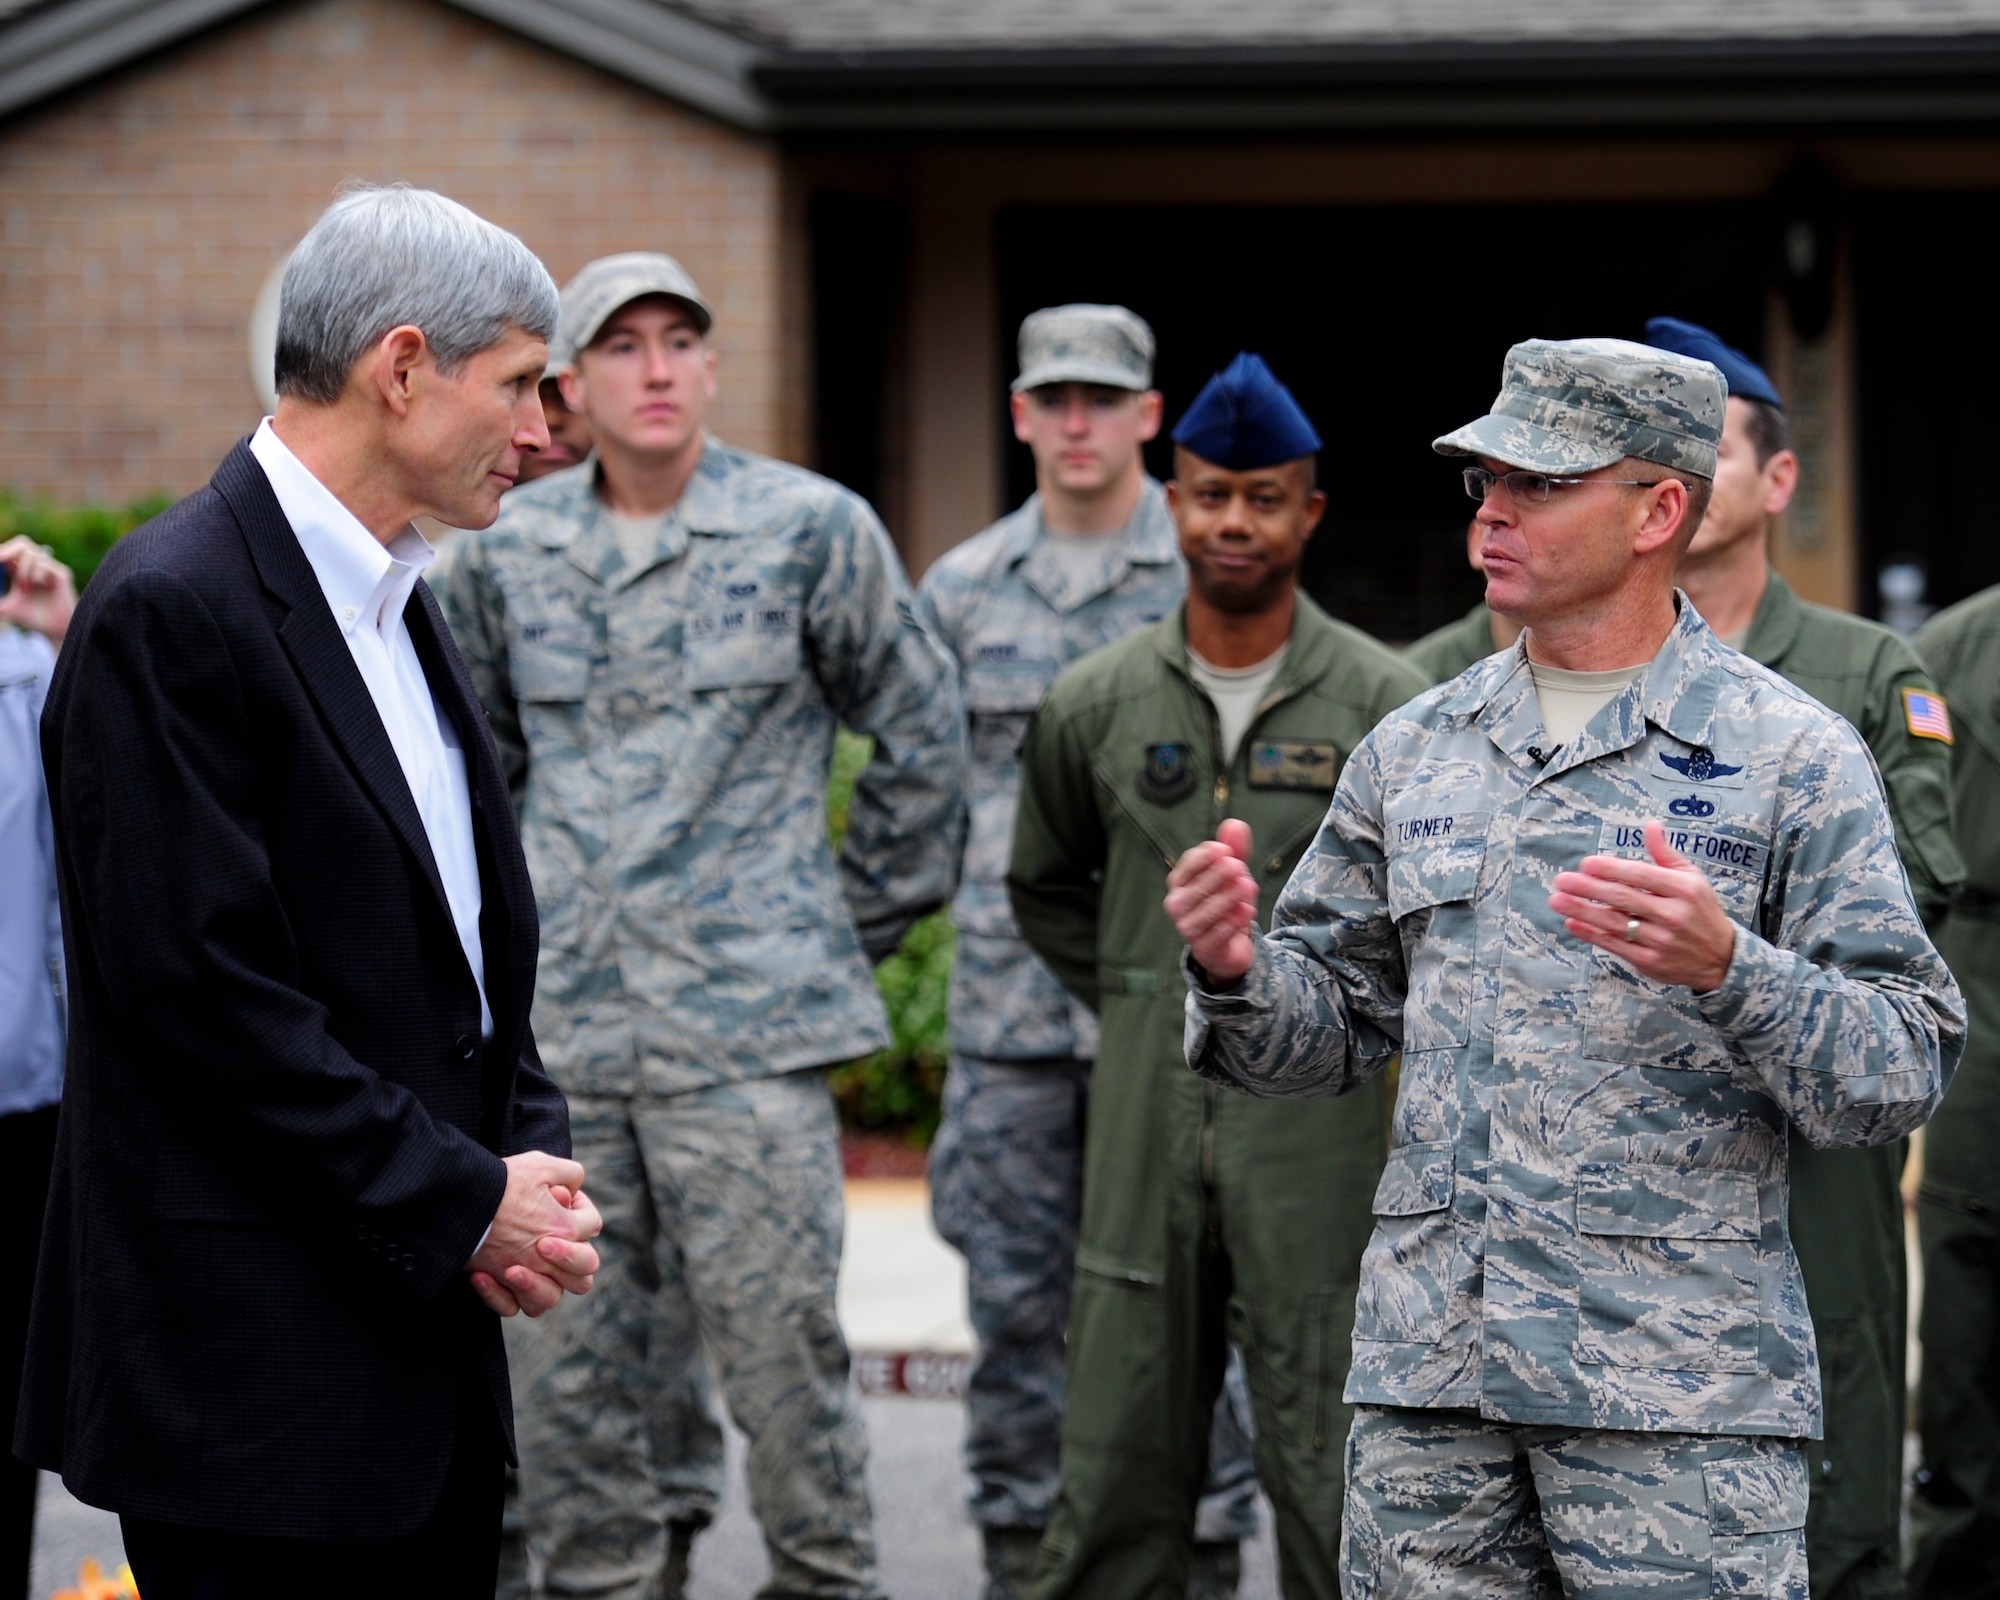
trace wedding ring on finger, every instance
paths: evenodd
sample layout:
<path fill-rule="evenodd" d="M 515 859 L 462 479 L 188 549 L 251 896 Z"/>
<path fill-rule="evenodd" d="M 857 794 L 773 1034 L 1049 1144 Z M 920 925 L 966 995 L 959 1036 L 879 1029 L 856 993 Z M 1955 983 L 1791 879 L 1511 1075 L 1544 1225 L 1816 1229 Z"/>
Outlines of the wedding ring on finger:
<path fill-rule="evenodd" d="M 1628 942 L 1636 942 L 1641 922 L 1636 916 L 1630 916 L 1627 920 L 1624 932 L 1624 939 Z"/>

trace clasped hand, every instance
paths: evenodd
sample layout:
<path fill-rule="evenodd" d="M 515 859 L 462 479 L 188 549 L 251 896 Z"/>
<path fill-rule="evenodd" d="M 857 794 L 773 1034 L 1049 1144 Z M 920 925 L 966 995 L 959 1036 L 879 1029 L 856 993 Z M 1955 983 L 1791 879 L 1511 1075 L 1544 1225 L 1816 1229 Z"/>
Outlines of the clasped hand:
<path fill-rule="evenodd" d="M 1643 830 L 1649 862 L 1597 855 L 1585 858 L 1577 870 L 1558 874 L 1549 903 L 1570 933 L 1626 961 L 1650 980 L 1706 993 L 1723 983 L 1735 950 L 1735 929 L 1703 871 L 1668 846 L 1664 825 L 1652 820 Z M 1221 824 L 1215 841 L 1187 850 L 1170 872 L 1164 906 L 1195 961 L 1217 984 L 1231 985 L 1248 972 L 1255 952 L 1251 934 L 1258 902 L 1257 883 L 1249 868 L 1251 833 L 1246 823 L 1232 819 Z"/>
<path fill-rule="evenodd" d="M 537 1151 L 504 1158 L 507 1169 L 506 1189 L 488 1237 L 466 1268 L 472 1288 L 489 1307 L 503 1317 L 521 1312 L 533 1318 L 555 1307 L 565 1292 L 581 1295 L 591 1288 L 600 1257 L 589 1242 L 602 1230 L 602 1217 L 583 1192 L 584 1167 L 573 1161 Z"/>

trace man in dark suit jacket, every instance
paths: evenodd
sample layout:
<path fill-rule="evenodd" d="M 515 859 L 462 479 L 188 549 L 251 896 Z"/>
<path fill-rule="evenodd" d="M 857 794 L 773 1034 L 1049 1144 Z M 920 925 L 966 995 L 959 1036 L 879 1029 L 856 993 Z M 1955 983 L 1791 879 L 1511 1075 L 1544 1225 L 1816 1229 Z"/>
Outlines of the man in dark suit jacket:
<path fill-rule="evenodd" d="M 562 1097 L 540 1067 L 529 1026 L 539 924 L 503 775 L 463 664 L 419 572 L 432 556 L 412 517 L 485 526 L 527 452 L 547 442 L 536 390 L 557 311 L 553 284 L 521 242 L 438 195 L 373 188 L 337 200 L 293 256 L 280 309 L 277 416 L 225 459 L 210 485 L 121 542 L 85 593 L 42 722 L 71 985 L 69 1064 L 16 1449 L 122 1519 L 127 1550 L 146 1600 L 491 1595 L 512 1410 L 497 1314 L 538 1313 L 591 1282 L 598 1217 L 582 1193 Z"/>

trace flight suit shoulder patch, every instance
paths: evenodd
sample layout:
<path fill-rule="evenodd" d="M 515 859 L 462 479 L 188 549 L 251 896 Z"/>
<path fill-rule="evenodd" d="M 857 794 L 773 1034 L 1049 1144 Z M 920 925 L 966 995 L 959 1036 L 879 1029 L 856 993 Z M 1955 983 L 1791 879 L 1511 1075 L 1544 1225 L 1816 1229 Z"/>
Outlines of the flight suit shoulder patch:
<path fill-rule="evenodd" d="M 1908 731 L 1914 737 L 1936 739 L 1949 745 L 1954 742 L 1947 703 L 1942 695 L 1932 691 L 1904 688 L 1901 692 Z"/>
<path fill-rule="evenodd" d="M 1301 790 L 1333 792 L 1340 766 L 1341 750 L 1331 741 L 1269 739 L 1255 742 L 1250 751 L 1248 782 L 1252 788 Z"/>
<path fill-rule="evenodd" d="M 1171 805 L 1186 797 L 1196 787 L 1192 745 L 1184 742 L 1152 743 L 1145 747 L 1145 760 L 1138 777 L 1138 790 L 1144 798 L 1161 805 Z"/>

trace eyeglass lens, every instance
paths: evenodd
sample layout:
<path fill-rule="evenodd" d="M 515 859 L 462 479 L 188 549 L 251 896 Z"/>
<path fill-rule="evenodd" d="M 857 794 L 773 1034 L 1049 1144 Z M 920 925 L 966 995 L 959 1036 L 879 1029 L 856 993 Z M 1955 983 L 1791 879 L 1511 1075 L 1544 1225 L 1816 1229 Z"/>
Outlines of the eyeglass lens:
<path fill-rule="evenodd" d="M 1483 502 L 1490 486 L 1496 483 L 1502 484 L 1514 500 L 1527 503 L 1545 503 L 1549 498 L 1551 483 L 1548 475 L 1526 471 L 1515 471 L 1504 474 L 1496 474 L 1480 466 L 1471 466 L 1462 470 L 1466 492 L 1472 500 Z"/>

